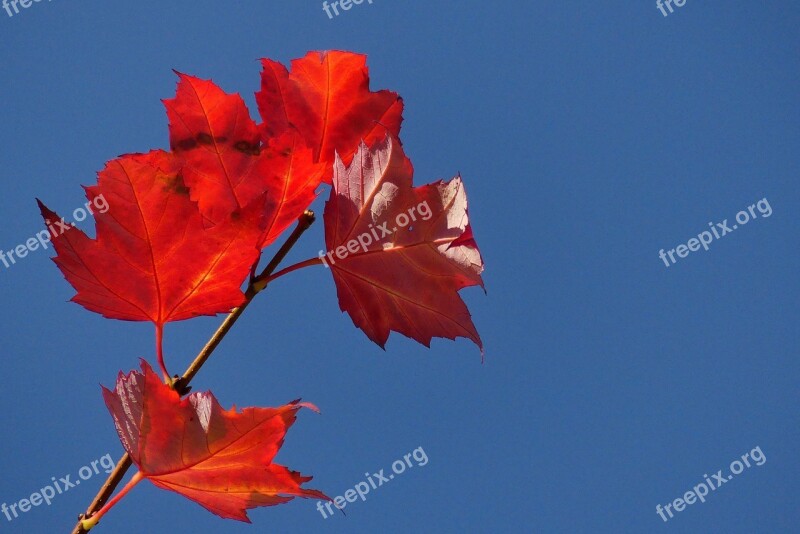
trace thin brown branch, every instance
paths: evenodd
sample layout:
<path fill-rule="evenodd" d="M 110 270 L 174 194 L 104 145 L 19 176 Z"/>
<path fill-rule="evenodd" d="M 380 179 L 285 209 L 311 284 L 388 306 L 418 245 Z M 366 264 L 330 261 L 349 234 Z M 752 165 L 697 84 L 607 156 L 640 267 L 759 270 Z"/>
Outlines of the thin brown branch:
<path fill-rule="evenodd" d="M 270 277 L 302 235 L 315 222 L 315 214 L 311 211 L 306 211 L 298 220 L 298 224 L 287 240 L 262 272 L 250 284 L 245 294 L 246 298 L 243 304 L 236 308 L 230 313 L 187 369 L 184 374 L 173 382 L 172 387 L 182 395 L 188 393 L 190 383 L 256 296 L 267 286 Z M 81 523 L 82 520 L 90 517 L 104 506 L 121 482 L 132 463 L 130 456 L 126 453 L 120 460 L 94 499 L 85 513 L 81 514 L 72 534 L 87 534 Z"/>

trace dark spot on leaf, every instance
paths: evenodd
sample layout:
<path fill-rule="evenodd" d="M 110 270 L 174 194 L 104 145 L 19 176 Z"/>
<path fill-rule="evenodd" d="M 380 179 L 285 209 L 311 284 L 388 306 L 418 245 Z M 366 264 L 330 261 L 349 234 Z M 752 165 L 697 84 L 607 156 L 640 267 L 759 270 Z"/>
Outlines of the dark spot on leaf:
<path fill-rule="evenodd" d="M 190 192 L 189 188 L 185 184 L 182 175 L 177 175 L 175 176 L 164 176 L 162 180 L 164 184 L 164 191 L 183 196 L 188 196 Z"/>
<path fill-rule="evenodd" d="M 180 151 L 189 150 L 196 147 L 197 143 L 195 139 L 191 138 L 189 139 L 182 140 L 176 143 L 173 143 L 172 148 L 176 151 Z"/>
<path fill-rule="evenodd" d="M 255 156 L 259 155 L 260 151 L 260 148 L 258 144 L 249 143 L 246 141 L 238 141 L 234 146 L 235 149 L 243 153 Z"/>

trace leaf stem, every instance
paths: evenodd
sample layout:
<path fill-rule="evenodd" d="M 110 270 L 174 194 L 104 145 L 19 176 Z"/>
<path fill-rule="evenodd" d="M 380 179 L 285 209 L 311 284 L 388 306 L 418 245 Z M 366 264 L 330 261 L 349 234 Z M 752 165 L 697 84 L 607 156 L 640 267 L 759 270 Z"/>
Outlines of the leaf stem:
<path fill-rule="evenodd" d="M 172 387 L 182 395 L 188 393 L 190 383 L 258 293 L 262 291 L 268 285 L 272 274 L 306 230 L 315 222 L 315 214 L 309 210 L 299 217 L 297 226 L 287 240 L 262 272 L 249 285 L 245 293 L 246 298 L 243 304 L 231 311 L 220 326 L 181 377 L 172 383 Z M 88 521 L 97 517 L 99 521 L 98 511 L 108 500 L 132 464 L 130 456 L 126 453 L 120 460 L 85 513 L 80 516 L 72 534 L 86 534 L 87 530 L 84 526 L 84 519 L 89 517 Z M 117 501 L 122 497 L 118 496 L 107 504 Z M 125 488 L 119 493 L 126 492 Z M 163 364 L 161 371 L 165 371 Z"/>
<path fill-rule="evenodd" d="M 88 519 L 84 519 L 81 523 L 82 528 L 87 531 L 92 529 L 108 511 L 130 492 L 136 485 L 144 479 L 142 472 L 137 472 L 134 476 L 118 494 L 104 505 L 100 510 L 95 513 Z"/>
<path fill-rule="evenodd" d="M 324 263 L 323 262 L 322 258 L 316 257 L 301 262 L 285 268 L 265 278 L 264 281 L 265 285 L 285 275 L 305 267 L 311 266 Z"/>
<path fill-rule="evenodd" d="M 315 214 L 308 209 L 298 221 L 298 225 L 282 247 L 265 268 L 252 282 L 249 289 L 254 291 L 256 294 L 264 289 L 268 284 L 271 279 L 272 274 L 283 260 L 294 245 L 308 228 L 312 225 L 315 220 Z"/>
<path fill-rule="evenodd" d="M 156 324 L 155 331 L 156 329 L 156 341 L 157 355 L 158 363 L 162 372 L 164 380 L 168 382 L 170 376 L 165 364 L 163 350 L 163 342 L 164 324 Z"/>

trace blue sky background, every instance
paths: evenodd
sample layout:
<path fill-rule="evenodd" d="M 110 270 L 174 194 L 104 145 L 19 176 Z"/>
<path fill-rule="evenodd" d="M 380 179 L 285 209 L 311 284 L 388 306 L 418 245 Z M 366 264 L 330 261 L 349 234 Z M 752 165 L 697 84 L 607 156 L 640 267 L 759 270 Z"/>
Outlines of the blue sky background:
<path fill-rule="evenodd" d="M 665 19 L 652 1 L 594 2 L 547 0 L 397 2 L 376 0 L 329 20 L 317 0 L 120 2 L 58 0 L 37 3 L 10 19 L 0 10 L 0 249 L 12 249 L 42 228 L 34 197 L 65 214 L 83 203 L 81 184 L 91 184 L 104 162 L 122 153 L 168 146 L 166 118 L 160 99 L 173 96 L 173 68 L 215 81 L 253 104 L 261 56 L 286 61 L 316 49 L 348 49 L 369 54 L 373 88 L 392 88 L 405 98 L 404 144 L 420 184 L 462 173 L 466 181 L 475 233 L 485 259 L 488 297 L 475 287 L 463 292 L 486 346 L 486 364 L 469 341 L 435 341 L 431 351 L 394 333 L 384 354 L 340 312 L 331 275 L 319 266 L 280 280 L 261 295 L 195 382 L 196 389 L 212 389 L 224 405 L 279 405 L 300 396 L 319 405 L 324 414 L 302 413 L 277 459 L 316 478 L 311 486 L 336 496 L 421 445 L 429 459 L 327 521 L 308 500 L 251 512 L 255 527 L 221 520 L 181 497 L 142 484 L 109 515 L 96 532 L 332 532 L 791 532 L 800 520 L 798 481 L 798 269 L 800 146 L 800 7 L 797 2 L 690 1 Z M 0 266 L 0 502 L 12 503 L 103 455 L 123 452 L 97 386 L 113 384 L 117 371 L 136 368 L 141 355 L 154 363 L 152 327 L 103 319 L 68 301 L 73 292 L 43 251 L 36 251 L 8 270 Z M 10 522 L 0 515 L 0 531 L 34 533 L 67 532 L 105 478 L 98 476 Z M 657 251 L 671 249 L 766 197 L 774 214 L 751 222 L 667 269 Z M 656 504 L 666 505 L 758 445 L 767 458 L 665 523 L 656 514 Z M 167 327 L 167 358 L 176 371 L 190 361 L 221 319 L 206 318 Z M 323 245 L 320 223 L 296 246 L 290 261 L 314 256 Z"/>

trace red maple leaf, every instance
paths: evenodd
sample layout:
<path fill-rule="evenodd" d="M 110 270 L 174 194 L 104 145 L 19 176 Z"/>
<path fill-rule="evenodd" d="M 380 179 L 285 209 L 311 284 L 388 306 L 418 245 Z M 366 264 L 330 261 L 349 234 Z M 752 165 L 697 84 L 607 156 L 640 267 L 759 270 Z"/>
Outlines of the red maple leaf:
<path fill-rule="evenodd" d="M 398 142 L 388 137 L 370 149 L 362 143 L 350 166 L 338 158 L 334 170 L 333 189 L 324 211 L 326 242 L 329 251 L 323 262 L 330 266 L 337 289 L 341 309 L 349 314 L 357 327 L 361 328 L 371 340 L 383 347 L 392 331 L 401 333 L 427 346 L 433 337 L 455 338 L 466 336 L 482 348 L 481 341 L 467 308 L 457 292 L 464 287 L 482 285 L 483 262 L 469 224 L 466 194 L 460 177 L 414 188 L 412 182 L 413 168 Z"/>
<path fill-rule="evenodd" d="M 126 155 L 110 162 L 99 174 L 98 185 L 86 188 L 87 198 L 96 205 L 101 195 L 108 207 L 106 212 L 95 212 L 97 236 L 94 240 L 72 225 L 63 230 L 63 220 L 40 202 L 43 217 L 48 225 L 57 255 L 54 261 L 77 292 L 73 301 L 108 318 L 136 321 L 150 321 L 157 326 L 159 361 L 163 364 L 160 339 L 163 326 L 168 322 L 226 312 L 244 302 L 241 285 L 259 255 L 257 244 L 261 230 L 262 211 L 258 202 L 211 228 L 205 228 L 200 214 L 181 178 L 179 164 L 170 154 L 160 151 L 142 155 Z"/>
<path fill-rule="evenodd" d="M 387 133 L 395 136 L 399 134 L 402 121 L 403 101 L 397 94 L 386 90 L 371 92 L 369 86 L 369 74 L 364 55 L 340 51 L 308 52 L 304 58 L 291 61 L 291 73 L 281 64 L 268 59 L 262 60 L 263 69 L 261 90 L 255 96 L 264 121 L 264 127 L 267 137 L 280 135 L 292 128 L 296 128 L 313 151 L 315 160 L 325 163 L 329 170 L 337 153 L 348 164 L 362 140 L 370 144 L 385 137 Z M 329 172 L 324 179 L 330 181 Z"/>
<path fill-rule="evenodd" d="M 239 411 L 235 408 L 225 412 L 211 392 L 192 394 L 182 400 L 177 392 L 161 382 L 145 360 L 141 360 L 142 373 L 134 371 L 126 376 L 120 373 L 114 391 L 103 388 L 105 402 L 113 417 L 122 444 L 140 471 L 132 484 L 146 478 L 160 488 L 177 492 L 221 517 L 250 523 L 246 510 L 285 503 L 297 497 L 331 500 L 322 493 L 301 486 L 312 479 L 272 462 L 284 441 L 286 432 L 296 420 L 297 411 L 302 407 L 317 408 L 296 401 L 278 408 L 249 407 Z"/>
<path fill-rule="evenodd" d="M 265 196 L 267 201 L 264 214 L 266 227 L 261 245 L 268 246 L 316 199 L 315 189 L 320 185 L 325 168 L 323 164 L 314 162 L 311 149 L 307 147 L 298 133 L 290 129 L 277 137 L 262 139 L 261 131 L 251 118 L 244 102 L 239 95 L 227 94 L 212 82 L 179 73 L 180 79 L 175 98 L 164 101 L 168 113 L 170 129 L 170 142 L 173 152 L 181 158 L 184 178 L 190 190 L 191 199 L 198 202 L 201 211 L 208 224 L 212 225 L 227 219 L 233 211 L 243 208 L 261 196 Z"/>

